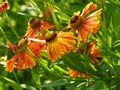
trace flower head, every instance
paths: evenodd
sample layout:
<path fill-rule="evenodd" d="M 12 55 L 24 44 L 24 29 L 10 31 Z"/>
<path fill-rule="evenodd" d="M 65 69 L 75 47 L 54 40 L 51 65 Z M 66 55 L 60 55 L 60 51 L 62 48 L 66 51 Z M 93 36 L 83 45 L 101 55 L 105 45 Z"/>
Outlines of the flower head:
<path fill-rule="evenodd" d="M 35 66 L 35 61 L 33 57 L 26 51 L 22 51 L 20 52 L 15 54 L 11 59 L 6 61 L 6 70 L 10 72 L 12 72 L 14 70 L 14 66 L 17 66 L 15 67 L 19 70 L 32 67 Z"/>
<path fill-rule="evenodd" d="M 6 60 L 6 70 L 10 72 L 12 72 L 14 70 L 14 66 L 17 66 L 15 67 L 19 70 L 32 67 L 35 66 L 35 61 L 33 57 L 32 58 L 31 54 L 28 54 L 30 53 L 26 50 L 27 44 L 28 46 L 28 41 L 27 37 L 23 37 L 22 39 L 19 39 L 13 46 L 9 41 L 8 44 L 10 48 L 15 54 L 10 60 Z"/>
<path fill-rule="evenodd" d="M 69 26 L 73 29 L 70 30 L 73 31 L 78 30 L 78 41 L 83 40 L 81 41 L 86 41 L 87 36 L 93 34 L 91 33 L 96 33 L 100 26 L 100 22 L 99 18 L 100 20 L 101 9 L 98 10 L 90 14 L 91 11 L 96 9 L 97 7 L 95 3 L 94 5 L 91 1 L 90 3 L 86 5 L 87 6 L 83 9 L 82 13 L 78 12 L 73 15 L 69 22 Z"/>
<path fill-rule="evenodd" d="M 39 20 L 31 18 L 28 23 L 28 26 L 27 31 L 25 35 L 26 36 L 32 38 L 34 38 L 40 35 L 43 31 L 48 29 L 49 28 L 55 26 L 53 24 L 44 20 Z"/>
<path fill-rule="evenodd" d="M 75 41 L 74 38 L 75 38 L 72 32 L 66 32 L 60 31 L 59 33 L 52 31 L 50 31 L 46 36 L 46 45 L 48 58 L 51 60 L 55 60 L 62 57 L 65 53 L 69 52 L 74 46 L 75 45 Z"/>

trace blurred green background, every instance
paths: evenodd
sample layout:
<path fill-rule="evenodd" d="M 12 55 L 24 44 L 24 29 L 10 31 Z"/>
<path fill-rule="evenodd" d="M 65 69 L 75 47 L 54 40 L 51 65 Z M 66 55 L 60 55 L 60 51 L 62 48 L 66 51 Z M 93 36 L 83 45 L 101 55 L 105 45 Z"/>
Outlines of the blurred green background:
<path fill-rule="evenodd" d="M 104 69 L 105 71 L 108 67 L 110 71 L 105 73 L 111 73 L 110 76 L 113 72 L 116 76 L 115 81 L 114 81 L 107 79 L 104 84 L 101 79 L 101 81 L 96 81 L 96 83 L 91 85 L 90 87 L 83 89 L 85 90 L 118 90 L 120 83 L 119 84 L 120 77 L 117 75 L 120 75 L 120 70 L 119 72 L 120 66 L 120 41 L 119 43 L 120 37 L 120 1 L 118 0 L 8 0 L 9 4 L 9 9 L 6 11 L 9 18 L 7 18 L 5 13 L 1 13 L 0 16 L 0 26 L 4 31 L 8 39 L 13 43 L 17 41 L 18 39 L 14 33 L 12 31 L 13 28 L 21 38 L 25 33 L 27 29 L 28 25 L 28 21 L 32 16 L 40 13 L 45 11 L 45 6 L 52 3 L 49 3 L 54 1 L 55 2 L 51 4 L 54 4 L 57 8 L 57 10 L 56 15 L 58 19 L 58 22 L 60 22 L 62 27 L 62 25 L 67 25 L 67 22 L 73 14 L 75 12 L 80 11 L 84 8 L 86 4 L 92 1 L 98 5 L 98 9 L 102 7 L 101 23 L 101 27 L 97 34 L 92 37 L 94 37 L 102 40 L 103 41 L 99 44 L 103 57 L 105 57 L 102 62 L 105 62 L 101 64 L 102 68 L 106 68 Z M 6 40 L 1 31 L 0 32 L 0 90 L 22 90 L 22 88 L 24 88 L 23 90 L 40 90 L 39 84 L 43 84 L 48 81 L 52 82 L 52 80 L 59 80 L 59 77 L 55 78 L 48 75 L 46 73 L 39 65 L 35 66 L 32 70 L 30 69 L 23 70 L 20 72 L 16 70 L 12 73 L 9 73 L 5 71 L 4 62 L 3 62 L 6 58 L 10 58 L 13 54 L 13 52 L 7 48 L 6 44 Z M 58 83 L 62 82 L 63 84 L 62 86 L 58 84 L 58 86 L 53 88 L 52 89 L 52 85 L 54 86 L 54 82 L 51 86 L 51 87 L 45 88 L 42 89 L 44 90 L 84 90 L 82 89 L 78 88 L 79 89 L 75 89 L 75 88 L 78 84 L 83 82 L 87 80 L 72 79 L 77 81 L 73 86 L 66 83 L 71 81 L 72 80 L 64 81 L 63 79 L 68 76 L 64 76 L 64 75 L 60 77 L 61 81 L 58 81 Z M 114 61 L 113 62 L 115 67 L 119 67 L 117 69 L 118 73 L 116 75 L 115 68 L 111 68 L 111 63 L 108 59 L 113 59 Z M 105 83 L 109 83 L 109 81 L 112 81 L 111 85 L 112 89 L 108 89 L 109 85 L 105 87 Z M 116 40 L 117 42 L 114 46 L 114 50 L 110 50 Z M 61 20 L 58 16 L 63 15 Z M 84 82 L 82 87 L 86 87 L 85 86 Z M 1 2 L 5 0 L 0 0 L 0 2 Z M 113 53 L 113 56 L 111 56 L 111 53 Z M 72 88 L 70 89 L 70 85 Z M 106 57 L 109 56 L 109 58 Z M 56 62 L 59 63 L 59 62 L 60 61 Z M 63 67 L 65 66 L 60 66 Z M 41 81 L 40 79 L 41 76 Z"/>

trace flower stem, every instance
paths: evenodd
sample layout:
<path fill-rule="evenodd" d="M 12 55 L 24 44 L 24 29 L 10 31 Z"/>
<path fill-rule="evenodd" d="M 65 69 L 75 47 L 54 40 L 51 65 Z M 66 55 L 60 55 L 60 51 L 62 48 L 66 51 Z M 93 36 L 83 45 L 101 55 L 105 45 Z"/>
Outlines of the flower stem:
<path fill-rule="evenodd" d="M 14 28 L 13 28 L 11 23 L 10 20 L 9 16 L 8 15 L 6 11 L 4 14 L 4 15 L 8 23 L 10 24 L 12 32 L 16 35 L 17 38 L 19 38 L 19 36 L 16 32 Z"/>
<path fill-rule="evenodd" d="M 5 36 L 6 41 L 9 41 L 3 29 L 1 28 L 3 27 L 0 27 L 1 33 L 2 31 L 4 38 Z"/>
<path fill-rule="evenodd" d="M 41 12 L 36 3 L 36 1 L 32 0 L 30 0 L 34 7 L 40 12 Z"/>
<path fill-rule="evenodd" d="M 17 77 L 15 72 L 13 70 L 13 74 L 17 82 L 18 84 L 19 82 L 19 81 Z"/>
<path fill-rule="evenodd" d="M 27 50 L 34 58 L 35 58 L 37 62 L 46 72 L 48 74 L 52 76 L 57 78 L 55 74 L 47 67 L 45 66 L 43 60 L 39 60 L 32 52 L 28 47 Z"/>
<path fill-rule="evenodd" d="M 39 60 L 32 52 L 28 47 L 27 50 L 37 61 L 38 62 L 44 67 L 44 69 L 48 71 L 49 73 L 50 70 L 42 64 Z"/>
<path fill-rule="evenodd" d="M 60 28 L 60 24 L 58 20 L 57 19 L 56 15 L 54 11 L 55 6 L 52 4 L 54 2 L 50 1 L 51 9 L 52 17 L 54 22 L 56 26 L 56 28 L 59 32 Z"/>

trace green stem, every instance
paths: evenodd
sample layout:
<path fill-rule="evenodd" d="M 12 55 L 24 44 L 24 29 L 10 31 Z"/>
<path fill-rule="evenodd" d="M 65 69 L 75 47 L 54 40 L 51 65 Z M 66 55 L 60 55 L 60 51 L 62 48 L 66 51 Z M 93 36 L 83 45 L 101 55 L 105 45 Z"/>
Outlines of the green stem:
<path fill-rule="evenodd" d="M 60 28 L 60 23 L 59 23 L 55 14 L 54 9 L 55 8 L 52 3 L 54 2 L 50 1 L 51 9 L 52 17 L 54 22 L 56 26 L 56 28 L 59 32 Z"/>
<path fill-rule="evenodd" d="M 51 72 L 49 68 L 45 66 L 43 61 L 38 59 L 32 52 L 28 47 L 27 50 L 34 58 L 35 58 L 37 62 L 47 73 L 48 74 L 54 77 L 56 77 L 56 75 L 52 72 Z"/>
<path fill-rule="evenodd" d="M 5 36 L 6 41 L 9 41 L 3 29 L 1 28 L 3 27 L 0 27 L 1 33 L 2 31 L 4 38 Z"/>
<path fill-rule="evenodd" d="M 68 71 L 65 70 L 57 65 L 54 65 L 54 68 L 58 69 L 59 71 L 63 73 L 68 75 Z"/>
<path fill-rule="evenodd" d="M 104 3 L 102 4 L 103 12 L 102 14 L 103 18 L 102 30 L 104 37 L 102 38 L 106 41 L 108 40 L 107 37 L 107 33 L 106 35 L 107 31 L 106 22 L 105 12 L 106 14 L 105 9 L 104 5 L 105 7 Z"/>
<path fill-rule="evenodd" d="M 31 0 L 30 1 L 36 9 L 40 12 L 41 12 L 37 5 L 35 1 Z"/>
<path fill-rule="evenodd" d="M 19 81 L 17 77 L 15 72 L 13 70 L 13 74 L 17 82 L 18 84 L 19 82 Z"/>
<path fill-rule="evenodd" d="M 18 34 L 17 34 L 10 21 L 10 19 L 6 11 L 4 14 L 4 16 L 5 16 L 8 23 L 10 24 L 12 32 L 16 35 L 17 38 L 20 38 Z"/>

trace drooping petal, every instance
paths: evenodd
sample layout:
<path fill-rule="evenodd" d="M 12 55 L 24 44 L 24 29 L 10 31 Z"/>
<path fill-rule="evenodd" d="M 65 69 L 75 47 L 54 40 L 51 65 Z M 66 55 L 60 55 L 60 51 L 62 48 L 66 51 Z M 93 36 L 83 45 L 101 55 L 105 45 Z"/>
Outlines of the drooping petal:
<path fill-rule="evenodd" d="M 39 33 L 42 33 L 43 31 L 48 29 L 54 27 L 54 24 L 50 23 L 52 22 L 44 21 L 42 19 L 41 23 L 41 27 L 38 29 Z"/>
<path fill-rule="evenodd" d="M 14 45 L 10 42 L 8 40 L 7 45 L 12 51 L 14 51 Z"/>
<path fill-rule="evenodd" d="M 89 32 L 87 28 L 85 27 L 84 27 L 79 30 L 78 31 L 78 38 L 82 39 L 81 40 L 82 41 L 86 41 L 86 39 L 88 35 Z M 81 41 L 79 40 L 78 40 L 79 43 Z"/>
<path fill-rule="evenodd" d="M 29 47 L 32 52 L 36 57 L 40 58 L 41 57 L 40 53 L 41 55 L 41 50 L 44 48 L 45 44 L 45 43 L 34 42 L 30 42 Z"/>
<path fill-rule="evenodd" d="M 35 64 L 36 64 L 34 59 L 28 52 L 24 52 L 23 59 L 24 57 L 24 66 L 25 68 L 29 68 L 35 66 Z"/>
<path fill-rule="evenodd" d="M 30 27 L 28 27 L 26 32 L 25 36 L 32 38 L 36 37 L 36 30 Z"/>
<path fill-rule="evenodd" d="M 82 17 L 83 15 L 83 17 L 87 15 L 90 11 L 95 10 L 97 8 L 96 4 L 93 4 L 93 2 L 90 2 L 90 3 L 86 5 L 86 6 L 83 10 L 81 14 Z"/>
<path fill-rule="evenodd" d="M 65 53 L 69 52 L 74 46 L 75 44 L 75 39 L 74 41 L 75 38 L 72 32 L 62 32 L 62 31 L 58 33 L 56 37 L 52 38 L 54 39 L 48 42 L 47 43 L 47 50 L 48 58 L 51 60 L 57 60 L 57 59 L 62 57 Z"/>
<path fill-rule="evenodd" d="M 14 69 L 14 67 L 16 59 L 16 55 L 14 56 L 9 60 L 6 60 L 6 70 L 10 72 L 12 72 Z"/>
<path fill-rule="evenodd" d="M 17 65 L 16 66 L 18 70 L 19 70 L 23 69 L 24 65 L 24 62 L 23 53 L 20 53 L 16 56 L 19 56 L 17 58 L 18 62 L 17 60 Z"/>

